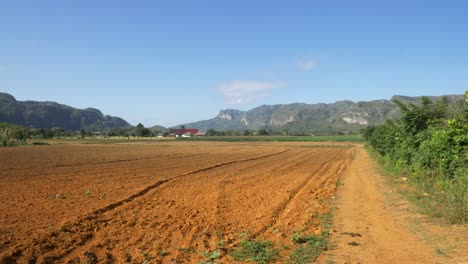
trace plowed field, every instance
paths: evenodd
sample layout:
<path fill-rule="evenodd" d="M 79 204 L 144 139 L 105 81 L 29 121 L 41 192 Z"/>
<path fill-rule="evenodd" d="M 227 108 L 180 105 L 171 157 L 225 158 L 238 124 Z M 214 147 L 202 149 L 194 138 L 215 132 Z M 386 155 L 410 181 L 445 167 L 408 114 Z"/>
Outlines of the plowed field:
<path fill-rule="evenodd" d="M 275 242 L 279 249 L 280 259 L 287 257 L 293 248 L 291 237 L 294 232 L 321 233 L 318 217 L 329 209 L 325 201 L 335 195 L 337 181 L 351 163 L 353 149 L 338 145 L 321 147 L 319 143 L 210 143 L 164 142 L 160 143 L 107 145 L 63 145 L 24 147 L 0 149 L 0 261 L 8 263 L 93 263 L 196 263 L 207 260 L 207 253 L 215 252 L 216 261 L 223 263 L 235 262 L 227 253 L 237 246 L 245 234 L 250 233 L 259 238 Z"/>

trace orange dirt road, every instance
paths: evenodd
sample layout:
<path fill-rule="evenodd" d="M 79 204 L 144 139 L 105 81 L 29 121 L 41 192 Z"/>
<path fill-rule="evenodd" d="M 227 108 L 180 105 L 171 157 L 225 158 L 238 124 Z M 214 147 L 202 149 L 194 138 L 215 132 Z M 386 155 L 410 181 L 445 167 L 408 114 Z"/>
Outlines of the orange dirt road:
<path fill-rule="evenodd" d="M 321 256 L 320 263 L 326 263 L 331 260 L 335 263 L 466 263 L 452 260 L 446 257 L 435 255 L 436 249 L 422 240 L 412 231 L 404 214 L 412 214 L 405 210 L 403 214 L 393 205 L 389 203 L 383 193 L 388 188 L 383 183 L 380 175 L 376 175 L 375 168 L 367 153 L 363 148 L 357 147 L 355 159 L 346 174 L 341 179 L 342 183 L 337 194 L 337 209 L 334 220 L 334 234 L 331 243 L 336 245 L 334 249 Z M 445 236 L 455 236 L 447 226 Z M 461 237 L 463 245 L 455 245 L 460 248 L 467 246 Z M 467 255 L 465 250 L 465 259 Z"/>

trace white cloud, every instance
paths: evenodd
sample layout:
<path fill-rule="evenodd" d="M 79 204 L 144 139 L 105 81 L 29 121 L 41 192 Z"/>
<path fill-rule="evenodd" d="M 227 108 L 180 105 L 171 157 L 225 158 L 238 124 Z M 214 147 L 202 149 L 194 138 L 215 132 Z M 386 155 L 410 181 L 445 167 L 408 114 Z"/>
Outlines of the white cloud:
<path fill-rule="evenodd" d="M 245 104 L 253 101 L 258 100 L 267 96 L 267 91 L 274 89 L 279 88 L 286 86 L 286 83 L 282 82 L 266 82 L 252 81 L 238 80 L 230 82 L 223 83 L 218 86 L 219 91 L 222 93 L 227 103 L 234 104 Z"/>
<path fill-rule="evenodd" d="M 296 64 L 297 68 L 303 71 L 311 71 L 317 69 L 318 65 L 318 61 L 305 57 L 302 58 L 297 60 Z"/>

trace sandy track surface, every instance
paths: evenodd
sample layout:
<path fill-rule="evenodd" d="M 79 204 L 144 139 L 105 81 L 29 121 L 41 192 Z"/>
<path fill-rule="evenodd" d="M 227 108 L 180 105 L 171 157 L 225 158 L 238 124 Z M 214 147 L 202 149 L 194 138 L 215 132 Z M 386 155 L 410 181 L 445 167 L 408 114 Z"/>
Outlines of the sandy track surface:
<path fill-rule="evenodd" d="M 386 183 L 381 175 L 376 174 L 375 164 L 371 161 L 367 153 L 363 148 L 356 147 L 356 157 L 346 174 L 342 178 L 342 184 L 337 193 L 337 210 L 334 219 L 334 234 L 331 243 L 335 245 L 334 249 L 321 256 L 319 263 L 326 263 L 331 260 L 335 263 L 468 263 L 468 245 L 466 240 L 467 234 L 466 226 L 442 226 L 429 222 L 426 216 L 416 214 L 408 211 L 408 202 L 402 201 Z M 431 241 L 422 238 L 421 232 L 415 232 L 414 224 L 421 227 L 424 223 L 426 230 L 426 236 L 439 236 L 438 241 Z M 450 256 L 436 253 L 436 244 L 443 247 L 444 244 L 454 249 L 454 254 Z M 446 240 L 458 237 L 458 241 L 448 245 Z M 392 195 L 391 199 L 386 194 Z"/>
<path fill-rule="evenodd" d="M 53 146 L 7 149 L 1 149 L 3 170 L 0 174 L 1 185 L 0 252 L 3 262 L 32 262 L 45 263 L 62 262 L 79 263 L 84 260 L 113 263 L 140 263 L 150 259 L 157 263 L 196 263 L 205 258 L 199 252 L 221 249 L 220 261 L 225 263 L 233 261 L 226 253 L 240 242 L 239 234 L 248 231 L 265 239 L 291 244 L 290 236 L 294 232 L 307 226 L 312 233 L 318 226 L 307 224 L 313 217 L 328 209 L 318 200 L 333 196 L 335 192 L 337 179 L 347 169 L 352 151 L 348 148 L 306 146 L 297 144 L 230 144 L 198 143 L 190 144 L 103 146 Z"/>

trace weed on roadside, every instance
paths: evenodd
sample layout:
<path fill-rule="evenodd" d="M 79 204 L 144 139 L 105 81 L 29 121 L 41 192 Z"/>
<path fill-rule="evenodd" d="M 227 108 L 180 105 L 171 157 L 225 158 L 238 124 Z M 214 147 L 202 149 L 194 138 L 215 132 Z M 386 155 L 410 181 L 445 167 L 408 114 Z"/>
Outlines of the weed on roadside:
<path fill-rule="evenodd" d="M 292 237 L 293 242 L 300 245 L 290 254 L 289 263 L 300 264 L 312 263 L 323 251 L 327 249 L 328 235 L 319 235 L 321 236 L 313 235 L 309 235 L 305 236 L 297 234 L 294 234 Z"/>
<path fill-rule="evenodd" d="M 279 250 L 274 247 L 274 243 L 270 241 L 262 240 L 245 240 L 247 239 L 241 241 L 237 249 L 236 249 L 229 254 L 237 261 L 246 261 L 255 262 L 260 264 L 264 264 L 269 263 L 277 259 L 279 254 Z"/>
<path fill-rule="evenodd" d="M 313 263 L 318 256 L 322 254 L 322 252 L 328 250 L 330 246 L 329 241 L 330 234 L 329 233 L 332 223 L 333 213 L 334 209 L 332 207 L 329 211 L 323 214 L 314 216 L 314 219 L 318 220 L 322 230 L 318 233 L 312 234 L 303 234 L 304 229 L 296 233 L 292 234 L 291 239 L 293 243 L 297 245 L 295 249 L 290 254 L 287 263 L 296 264 L 302 264 Z"/>
<path fill-rule="evenodd" d="M 209 264 L 216 263 L 216 261 L 220 256 L 221 258 L 221 253 L 219 250 L 216 250 L 212 251 L 205 251 L 201 252 L 201 254 L 205 259 L 197 263 L 200 264 Z"/>

